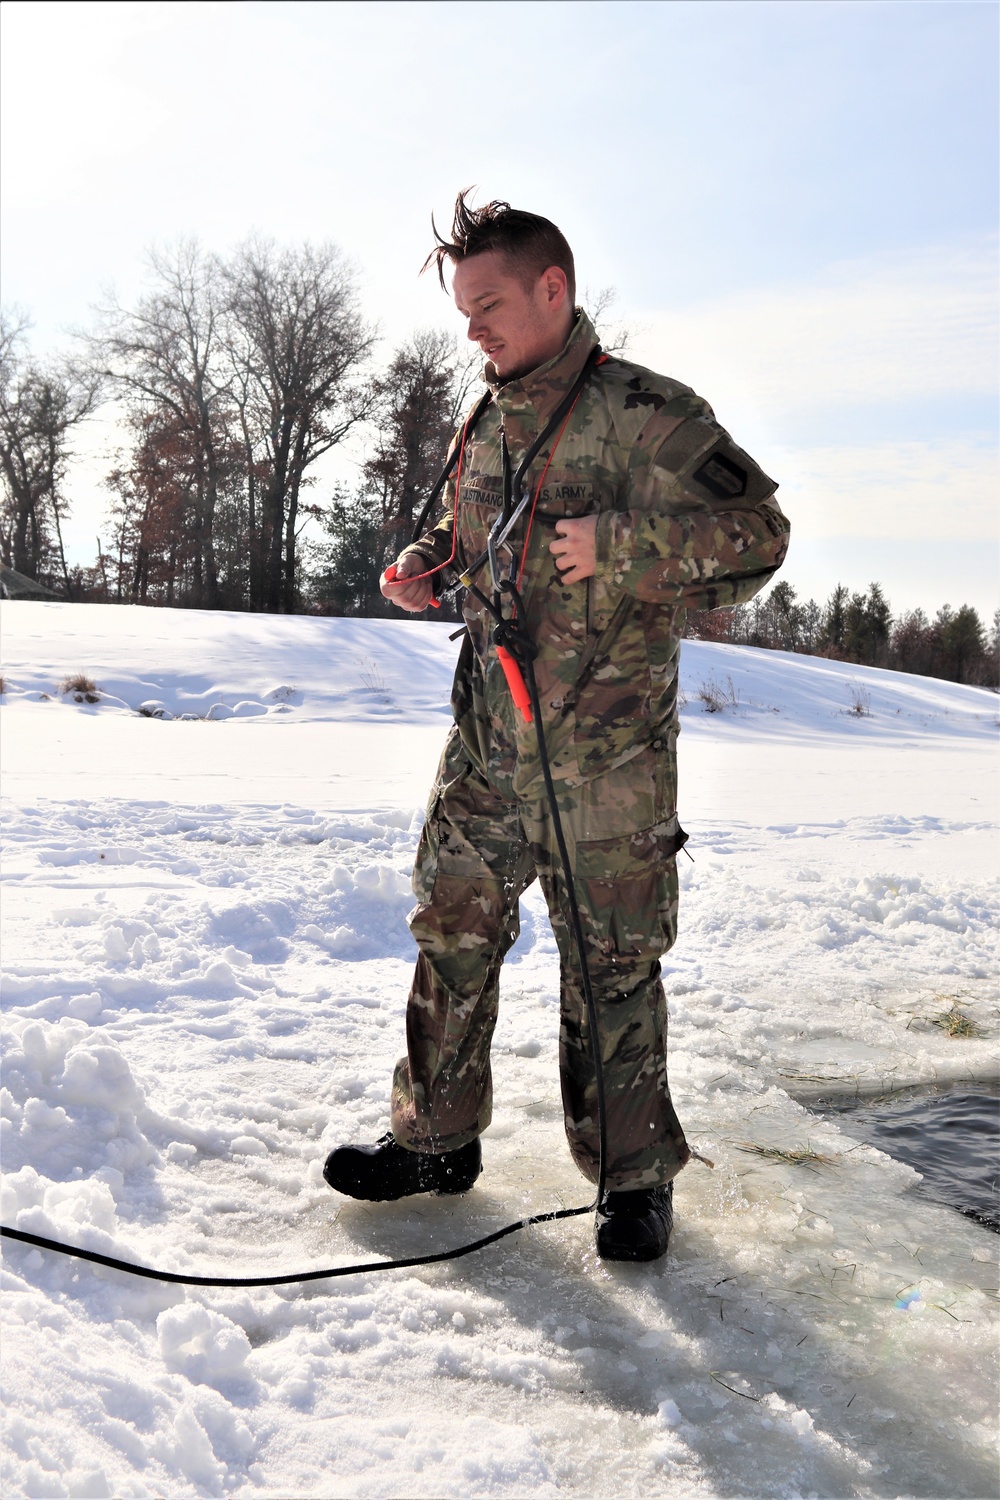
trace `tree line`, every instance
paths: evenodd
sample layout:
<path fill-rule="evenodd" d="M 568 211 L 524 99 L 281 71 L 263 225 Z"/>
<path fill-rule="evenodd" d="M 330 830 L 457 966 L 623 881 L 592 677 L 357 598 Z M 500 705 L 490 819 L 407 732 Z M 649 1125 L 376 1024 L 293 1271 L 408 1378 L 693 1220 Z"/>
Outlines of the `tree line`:
<path fill-rule="evenodd" d="M 225 257 L 188 242 L 150 256 L 146 288 L 129 306 L 111 297 L 73 356 L 41 361 L 30 353 L 28 318 L 15 312 L 0 313 L 0 555 L 8 567 L 70 599 L 224 609 L 372 616 L 393 613 L 378 589 L 379 576 L 406 542 L 468 400 L 480 362 L 461 353 L 456 338 L 436 330 L 418 332 L 394 351 L 382 369 L 373 364 L 378 331 L 361 315 L 356 273 L 333 244 L 284 248 L 253 238 Z M 878 583 L 859 593 L 840 585 L 822 607 L 783 581 L 745 606 L 688 616 L 689 636 L 801 652 L 996 687 L 998 617 L 989 636 L 975 608 L 944 608 L 931 620 L 919 609 L 895 617 Z M 69 565 L 64 544 L 69 462 L 77 430 L 104 404 L 115 412 L 123 439 L 106 477 L 110 505 L 93 566 Z M 318 497 L 315 464 L 352 435 L 365 438 L 355 482 Z M 586 298 L 608 348 L 623 347 L 628 330 L 603 327 L 614 296 L 608 289 Z"/>
<path fill-rule="evenodd" d="M 866 591 L 852 591 L 839 583 L 823 606 L 811 598 L 800 602 L 795 587 L 782 579 L 766 593 L 745 604 L 713 611 L 689 613 L 685 632 L 690 638 L 798 652 L 997 689 L 1000 658 L 1000 609 L 995 612 L 988 631 L 974 606 L 943 606 L 932 619 L 920 608 L 894 615 L 881 585 L 873 581 Z"/>

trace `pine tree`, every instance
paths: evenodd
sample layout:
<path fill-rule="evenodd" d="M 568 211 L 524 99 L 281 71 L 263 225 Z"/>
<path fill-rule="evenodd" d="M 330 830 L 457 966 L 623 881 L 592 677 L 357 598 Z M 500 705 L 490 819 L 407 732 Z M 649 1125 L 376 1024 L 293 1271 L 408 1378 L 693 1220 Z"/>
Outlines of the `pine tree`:
<path fill-rule="evenodd" d="M 820 646 L 824 653 L 838 659 L 842 658 L 846 648 L 847 634 L 847 613 L 850 595 L 845 585 L 838 584 L 827 602 L 820 637 Z"/>
<path fill-rule="evenodd" d="M 382 522 L 377 503 L 365 493 L 353 498 L 340 491 L 323 515 L 322 524 L 327 540 L 312 547 L 312 554 L 321 566 L 310 575 L 310 592 L 314 605 L 321 613 L 340 616 L 388 616 L 392 607 L 379 593 L 379 584 L 384 558 Z"/>
<path fill-rule="evenodd" d="M 986 636 L 979 614 L 973 607 L 965 605 L 953 613 L 945 606 L 934 623 L 937 628 L 939 658 L 935 674 L 956 682 L 979 683 L 985 678 L 987 663 L 987 647 Z"/>
<path fill-rule="evenodd" d="M 891 609 L 880 585 L 876 582 L 871 582 L 864 606 L 864 644 L 866 655 L 862 658 L 867 664 L 879 666 L 886 664 L 889 654 L 892 619 Z"/>
<path fill-rule="evenodd" d="M 771 590 L 767 600 L 770 627 L 771 643 L 780 649 L 794 651 L 797 647 L 801 613 L 795 603 L 796 592 L 793 586 L 785 580 L 780 580 Z"/>

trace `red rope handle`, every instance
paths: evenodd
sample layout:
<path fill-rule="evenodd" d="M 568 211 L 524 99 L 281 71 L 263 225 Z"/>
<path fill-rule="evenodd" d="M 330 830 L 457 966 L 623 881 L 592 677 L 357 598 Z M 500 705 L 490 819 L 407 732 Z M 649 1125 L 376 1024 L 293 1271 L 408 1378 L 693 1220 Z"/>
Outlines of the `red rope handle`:
<path fill-rule="evenodd" d="M 429 578 L 451 565 L 457 554 L 458 523 L 460 502 L 460 489 L 465 447 L 471 416 L 463 426 L 459 450 L 459 457 L 456 471 L 453 528 L 453 539 L 451 553 L 446 561 L 416 575 L 409 575 L 402 581 L 407 584 Z M 398 567 L 395 563 L 385 570 L 384 578 L 388 582 L 396 581 Z M 440 607 L 437 599 L 431 599 L 431 605 L 436 608 Z"/>

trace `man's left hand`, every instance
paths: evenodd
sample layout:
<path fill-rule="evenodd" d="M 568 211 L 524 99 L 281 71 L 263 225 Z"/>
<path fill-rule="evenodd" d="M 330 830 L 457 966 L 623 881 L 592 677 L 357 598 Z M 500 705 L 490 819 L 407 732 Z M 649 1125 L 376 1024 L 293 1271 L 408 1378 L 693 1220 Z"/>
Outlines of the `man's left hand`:
<path fill-rule="evenodd" d="M 561 576 L 561 581 L 572 584 L 593 576 L 596 570 L 596 535 L 597 515 L 592 515 L 579 518 L 556 521 L 557 538 L 550 545 L 550 551 L 553 555 Z"/>

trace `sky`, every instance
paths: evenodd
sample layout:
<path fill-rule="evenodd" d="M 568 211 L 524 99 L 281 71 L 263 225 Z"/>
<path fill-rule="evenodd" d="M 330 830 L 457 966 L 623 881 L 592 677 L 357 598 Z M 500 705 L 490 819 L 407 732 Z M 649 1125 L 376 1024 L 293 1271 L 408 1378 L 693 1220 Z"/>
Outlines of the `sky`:
<path fill-rule="evenodd" d="M 1000 599 L 997 533 L 997 4 L 742 0 L 554 0 L 484 3 L 80 3 L 6 1 L 0 13 L 2 49 L 2 298 L 30 312 L 39 353 L 66 347 L 111 285 L 126 302 L 141 291 L 146 251 L 190 236 L 222 252 L 256 232 L 284 243 L 333 240 L 355 265 L 365 314 L 380 327 L 382 360 L 418 327 L 463 328 L 435 279 L 416 275 L 430 245 L 430 212 L 447 225 L 456 190 L 466 186 L 552 217 L 573 244 L 581 288 L 617 290 L 616 314 L 633 330 L 628 356 L 694 386 L 741 445 L 777 480 L 793 533 L 784 575 L 804 597 L 881 580 L 896 610 L 969 602 L 990 616 Z M 81 435 L 71 481 L 71 546 L 78 561 L 92 562 L 108 499 L 100 484 L 116 434 L 107 420 Z M 316 488 L 353 473 L 361 451 L 342 453 Z"/>

